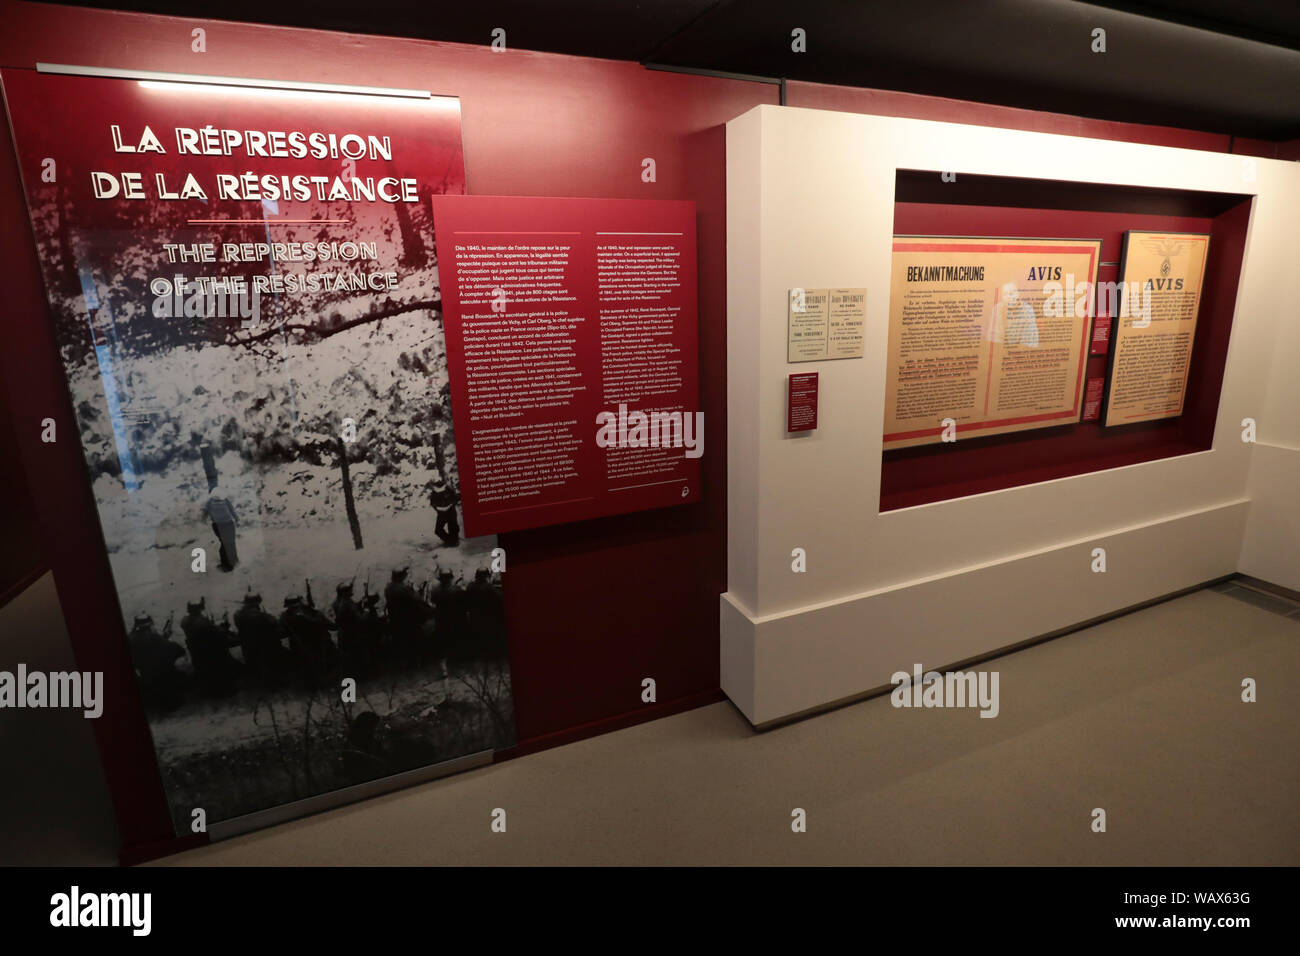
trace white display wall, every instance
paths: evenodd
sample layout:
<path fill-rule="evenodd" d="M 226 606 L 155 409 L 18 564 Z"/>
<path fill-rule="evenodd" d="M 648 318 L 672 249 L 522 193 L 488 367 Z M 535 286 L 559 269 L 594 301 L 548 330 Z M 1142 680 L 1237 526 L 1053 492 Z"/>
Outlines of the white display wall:
<path fill-rule="evenodd" d="M 1300 165 L 1206 152 L 878 116 L 762 106 L 728 123 L 728 589 L 721 601 L 721 686 L 752 723 L 760 725 L 884 688 L 894 672 L 945 667 L 1238 571 L 1300 590 L 1297 542 L 1300 480 L 1300 307 L 1291 291 L 1300 207 Z M 1208 451 L 883 513 L 879 512 L 881 443 L 895 175 L 898 169 L 923 170 L 1255 195 L 1213 446 Z M 795 366 L 786 363 L 788 289 L 866 287 L 866 358 Z M 799 437 L 785 433 L 786 375 L 811 369 L 820 372 L 819 428 Z M 1240 422 L 1249 416 L 1258 422 L 1258 443 L 1243 443 Z M 1107 572 L 1092 572 L 1092 550 L 1106 548 Z M 792 571 L 792 550 L 806 553 L 806 572 Z"/>

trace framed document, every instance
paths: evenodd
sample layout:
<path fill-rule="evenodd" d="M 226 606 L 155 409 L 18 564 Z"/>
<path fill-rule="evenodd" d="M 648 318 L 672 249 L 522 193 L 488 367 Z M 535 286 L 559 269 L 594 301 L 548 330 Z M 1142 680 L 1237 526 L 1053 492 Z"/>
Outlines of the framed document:
<path fill-rule="evenodd" d="M 787 359 L 789 363 L 863 357 L 866 299 L 866 288 L 841 288 L 837 289 L 791 289 L 788 296 L 788 348 Z"/>
<path fill-rule="evenodd" d="M 1103 402 L 1103 425 L 1115 426 L 1172 417 L 1182 414 L 1210 238 L 1208 234 L 1129 231 L 1125 233 L 1119 273 L 1122 293 L 1120 315 L 1112 330 L 1106 393 Z"/>
<path fill-rule="evenodd" d="M 1067 424 L 1080 420 L 1101 243 L 1098 239 L 953 238 L 896 236 L 893 243 L 883 444 L 886 449 Z"/>

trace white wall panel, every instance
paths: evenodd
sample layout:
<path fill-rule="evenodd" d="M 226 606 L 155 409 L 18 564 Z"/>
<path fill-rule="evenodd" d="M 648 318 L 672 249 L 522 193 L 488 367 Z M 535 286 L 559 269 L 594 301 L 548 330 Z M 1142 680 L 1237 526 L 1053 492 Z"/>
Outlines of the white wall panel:
<path fill-rule="evenodd" d="M 1300 337 L 1290 285 L 1276 279 L 1292 274 L 1300 168 L 1294 164 L 1204 152 L 896 118 L 763 106 L 728 123 L 729 417 L 729 612 L 723 615 L 723 687 L 753 720 L 766 721 L 871 689 L 886 681 L 897 656 L 935 666 L 987 652 L 1233 571 L 1244 553 L 1259 567 L 1275 567 L 1286 542 L 1246 533 L 1252 446 L 1240 441 L 1240 419 L 1268 415 L 1272 434 L 1300 440 L 1300 426 L 1276 422 L 1283 406 L 1298 409 Z M 878 509 L 895 172 L 900 168 L 941 171 L 1256 195 L 1213 447 L 1203 452 L 889 512 Z M 866 358 L 795 366 L 786 363 L 786 300 L 790 287 L 867 287 Z M 809 435 L 788 438 L 784 429 L 786 375 L 793 370 L 820 372 L 819 428 Z M 1087 570 L 1088 542 L 1119 536 L 1139 556 L 1100 576 Z M 973 603 L 972 613 L 991 617 L 955 636 L 956 617 L 936 611 L 933 601 L 968 601 L 993 586 L 993 604 Z M 1251 514 L 1250 528 L 1278 527 L 1269 512 L 1296 507 L 1273 495 Z M 791 573 L 791 549 L 806 549 L 808 573 Z M 1271 381 L 1279 373 L 1293 379 L 1285 388 Z M 752 641 L 742 654 L 731 644 Z M 746 665 L 729 674 L 728 661 Z"/>

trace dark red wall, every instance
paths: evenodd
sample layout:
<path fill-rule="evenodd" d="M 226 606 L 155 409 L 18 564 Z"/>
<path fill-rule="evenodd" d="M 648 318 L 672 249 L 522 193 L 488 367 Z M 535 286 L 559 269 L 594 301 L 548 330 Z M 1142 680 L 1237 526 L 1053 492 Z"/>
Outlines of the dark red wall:
<path fill-rule="evenodd" d="M 0 607 L 23 590 L 47 569 L 47 560 L 31 500 L 26 475 L 14 450 L 18 439 L 6 389 L 0 382 L 0 446 L 4 451 L 0 456 L 0 514 L 4 515 L 3 535 L 7 543 L 0 550 Z"/>
<path fill-rule="evenodd" d="M 454 45 L 207 22 L 206 54 L 190 52 L 191 21 L 19 4 L 5 6 L 0 64 L 28 68 L 43 62 L 425 89 L 460 96 L 469 191 L 480 194 L 685 199 L 697 202 L 701 406 L 705 414 L 704 499 L 698 504 L 507 535 L 506 599 L 520 752 L 722 698 L 718 689 L 718 595 L 726 589 L 725 354 L 725 122 L 757 104 L 777 102 L 776 86 L 645 70 L 636 64 Z M 10 289 L 8 321 L 18 326 L 1 353 L 23 460 L 80 667 L 105 671 L 110 701 L 121 702 L 95 724 L 127 846 L 137 848 L 170 838 L 170 824 L 126 653 L 120 617 L 48 323 L 11 148 L 5 146 L 0 164 L 0 216 Z M 33 423 L 48 415 L 59 419 L 61 441 L 43 446 Z M 641 703 L 644 677 L 656 679 L 658 704 Z M 657 182 L 640 180 L 644 157 L 656 160 Z"/>
<path fill-rule="evenodd" d="M 521 752 L 718 699 L 718 595 L 726 588 L 725 351 L 725 122 L 757 104 L 777 102 L 777 87 L 767 84 L 648 71 L 635 64 L 456 45 L 3 2 L 0 65 L 24 69 L 42 62 L 424 89 L 460 96 L 469 191 L 480 194 L 688 199 L 697 202 L 699 247 L 700 395 L 706 418 L 703 500 L 700 504 L 507 535 L 507 605 Z M 115 596 L 79 448 L 50 330 L 12 151 L 0 147 L 0 255 L 6 264 L 8 325 L 0 359 L 26 483 L 81 668 L 104 670 L 109 699 L 119 701 L 95 727 L 129 857 L 176 847 L 125 647 Z M 1092 120 L 902 94 L 790 83 L 788 103 L 1226 151 L 1229 137 Z M 38 422 L 47 415 L 60 420 L 60 442 L 40 444 Z M 198 24 L 207 30 L 207 53 L 191 53 L 189 32 Z M 641 679 L 657 679 L 659 704 L 641 704 Z M 641 182 L 641 160 L 656 159 L 658 182 Z"/>

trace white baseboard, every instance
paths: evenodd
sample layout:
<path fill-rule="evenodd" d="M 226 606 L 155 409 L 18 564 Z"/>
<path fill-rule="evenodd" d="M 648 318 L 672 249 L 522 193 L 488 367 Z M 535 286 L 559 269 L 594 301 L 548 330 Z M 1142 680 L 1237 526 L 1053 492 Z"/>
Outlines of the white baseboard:
<path fill-rule="evenodd" d="M 751 723 L 759 726 L 889 685 L 891 675 L 920 663 L 927 669 L 940 669 L 1234 573 L 1251 502 L 1244 498 L 1197 511 L 1176 515 L 1031 553 L 957 570 L 826 603 L 756 618 L 728 594 L 721 595 L 721 687 Z M 1106 572 L 1092 572 L 1094 547 L 1106 550 Z"/>

